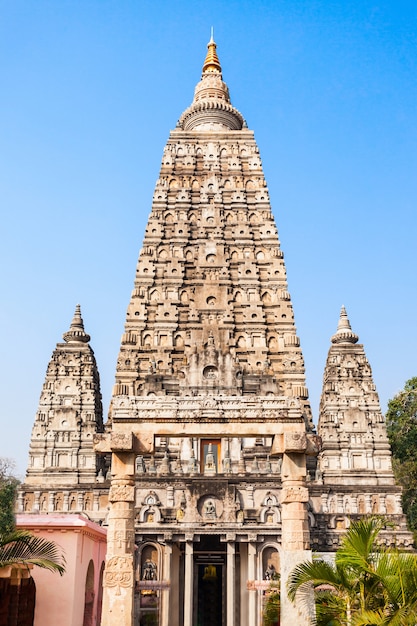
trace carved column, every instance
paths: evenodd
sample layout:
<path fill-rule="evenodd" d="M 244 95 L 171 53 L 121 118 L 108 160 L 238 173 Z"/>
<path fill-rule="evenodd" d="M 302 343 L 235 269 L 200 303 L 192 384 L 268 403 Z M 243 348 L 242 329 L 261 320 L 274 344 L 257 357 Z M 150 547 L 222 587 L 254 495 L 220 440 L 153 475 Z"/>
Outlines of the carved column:
<path fill-rule="evenodd" d="M 167 588 L 161 591 L 162 597 L 161 620 L 161 626 L 170 626 L 170 588 Z M 172 545 L 166 543 L 164 550 L 163 573 L 164 580 L 171 581 L 171 572 L 172 550 Z"/>
<path fill-rule="evenodd" d="M 307 438 L 305 433 L 284 433 L 283 450 L 281 506 L 282 504 L 282 539 L 281 562 L 281 626 L 293 626 L 297 624 L 310 625 L 315 602 L 312 596 L 311 608 L 306 612 L 300 610 L 299 605 L 290 601 L 286 592 L 286 587 L 288 578 L 293 569 L 301 562 L 311 559 L 310 538 L 307 507 L 308 497 L 308 490 L 306 486 L 306 460 Z"/>
<path fill-rule="evenodd" d="M 193 544 L 191 541 L 187 541 L 185 545 L 185 567 L 184 590 L 184 626 L 192 626 L 193 608 Z"/>
<path fill-rule="evenodd" d="M 248 545 L 248 580 L 256 580 L 256 544 L 249 542 Z M 256 592 L 250 591 L 248 595 L 248 625 L 256 625 Z"/>
<path fill-rule="evenodd" d="M 110 510 L 108 518 L 108 537 L 106 561 L 103 584 L 103 593 L 102 626 L 133 626 L 134 584 L 134 497 L 135 493 L 134 480 L 134 468 L 135 456 L 133 449 L 131 436 L 114 433 L 111 436 L 112 460 L 112 480 L 109 494 Z"/>
<path fill-rule="evenodd" d="M 227 544 L 227 616 L 227 626 L 234 626 L 235 622 L 234 615 L 235 617 L 235 547 L 235 543 L 230 541 Z"/>

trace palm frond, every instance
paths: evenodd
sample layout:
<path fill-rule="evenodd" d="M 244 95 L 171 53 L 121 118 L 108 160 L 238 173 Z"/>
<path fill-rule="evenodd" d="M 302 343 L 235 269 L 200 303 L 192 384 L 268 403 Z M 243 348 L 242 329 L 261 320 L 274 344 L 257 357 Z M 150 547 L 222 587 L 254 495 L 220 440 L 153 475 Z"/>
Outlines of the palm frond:
<path fill-rule="evenodd" d="M 57 544 L 42 537 L 38 537 L 26 530 L 15 529 L 14 531 L 4 534 L 0 534 L 0 568 L 12 565 L 35 565 L 42 568 L 58 572 L 61 576 L 65 571 L 65 558 Z"/>
<path fill-rule="evenodd" d="M 377 538 L 384 525 L 383 519 L 375 517 L 370 517 L 358 521 L 352 524 L 341 541 L 341 545 L 336 554 L 336 562 L 343 566 L 347 566 L 353 569 L 357 568 L 362 571 L 373 572 L 376 556 L 378 552 Z"/>
<path fill-rule="evenodd" d="M 287 584 L 287 588 L 289 597 L 293 601 L 298 591 L 302 589 L 307 583 L 310 589 L 311 584 L 315 587 L 322 585 L 330 585 L 337 590 L 341 583 L 338 572 L 333 565 L 323 560 L 316 560 L 311 562 L 307 561 L 300 564 L 293 570 L 289 577 Z"/>

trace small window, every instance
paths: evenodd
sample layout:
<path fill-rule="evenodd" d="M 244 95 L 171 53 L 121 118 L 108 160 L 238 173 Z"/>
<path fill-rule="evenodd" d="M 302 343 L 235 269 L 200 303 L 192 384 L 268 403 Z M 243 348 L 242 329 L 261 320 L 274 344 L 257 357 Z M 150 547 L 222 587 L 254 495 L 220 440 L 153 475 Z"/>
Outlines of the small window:
<path fill-rule="evenodd" d="M 204 473 L 204 469 L 208 463 L 210 463 L 211 459 L 206 457 L 211 453 L 216 473 L 219 471 L 220 450 L 221 440 L 219 439 L 205 439 L 200 441 L 200 455 L 201 473 Z"/>

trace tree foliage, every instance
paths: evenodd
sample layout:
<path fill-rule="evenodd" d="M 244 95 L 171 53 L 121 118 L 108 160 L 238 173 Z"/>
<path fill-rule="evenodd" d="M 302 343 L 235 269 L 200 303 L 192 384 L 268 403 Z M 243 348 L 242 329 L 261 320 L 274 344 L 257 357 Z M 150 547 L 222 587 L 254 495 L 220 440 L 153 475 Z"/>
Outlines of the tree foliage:
<path fill-rule="evenodd" d="M 0 458 L 0 533 L 4 534 L 10 532 L 14 529 L 15 523 L 14 509 L 17 490 L 19 483 L 18 479 L 13 475 L 15 468 L 13 461 L 6 458 Z"/>
<path fill-rule="evenodd" d="M 417 531 L 417 404 L 417 376 L 406 382 L 403 390 L 396 395 L 388 404 L 386 419 L 387 430 L 393 454 L 393 468 L 396 480 L 403 487 L 403 510 L 407 517 L 410 530 Z"/>
<path fill-rule="evenodd" d="M 288 593 L 291 600 L 306 603 L 311 596 L 312 586 L 315 594 L 317 626 L 414 626 L 417 622 L 417 554 L 402 553 L 395 549 L 382 550 L 378 544 L 378 536 L 384 525 L 384 521 L 378 518 L 368 518 L 353 522 L 342 540 L 340 548 L 336 552 L 334 564 L 320 559 L 302 563 L 296 567 L 289 577 L 288 586 Z"/>
<path fill-rule="evenodd" d="M 11 566 L 26 566 L 33 565 L 63 574 L 65 570 L 65 559 L 59 547 L 52 541 L 33 535 L 28 530 L 16 529 L 14 511 L 16 497 L 19 481 L 14 475 L 15 466 L 12 460 L 5 458 L 0 458 L 0 568 Z"/>

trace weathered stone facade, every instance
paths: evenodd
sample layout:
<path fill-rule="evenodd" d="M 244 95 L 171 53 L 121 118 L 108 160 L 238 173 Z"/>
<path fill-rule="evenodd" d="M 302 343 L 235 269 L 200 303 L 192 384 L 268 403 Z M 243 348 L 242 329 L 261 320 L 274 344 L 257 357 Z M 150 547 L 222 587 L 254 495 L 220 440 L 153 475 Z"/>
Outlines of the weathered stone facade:
<path fill-rule="evenodd" d="M 401 512 L 400 491 L 394 484 L 389 446 L 369 363 L 350 326 L 344 309 L 330 350 L 325 375 L 318 430 L 323 447 L 314 431 L 305 380 L 304 364 L 287 285 L 285 266 L 257 145 L 241 114 L 231 104 L 228 89 L 223 81 L 215 43 L 210 41 L 201 79 L 190 107 L 182 114 L 166 145 L 126 318 L 108 423 L 103 427 L 97 369 L 79 311 L 49 365 L 31 443 L 31 462 L 19 502 L 22 510 L 78 510 L 109 526 L 102 625 L 108 626 L 153 623 L 163 626 L 259 626 L 264 589 L 280 572 L 282 585 L 296 563 L 309 557 L 311 548 L 333 551 L 351 517 L 376 512 L 389 516 L 395 528 L 386 531 L 387 542 L 394 532 L 407 547 L 412 542 Z M 309 619 L 282 595 L 282 625 L 309 623 Z"/>

